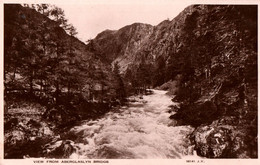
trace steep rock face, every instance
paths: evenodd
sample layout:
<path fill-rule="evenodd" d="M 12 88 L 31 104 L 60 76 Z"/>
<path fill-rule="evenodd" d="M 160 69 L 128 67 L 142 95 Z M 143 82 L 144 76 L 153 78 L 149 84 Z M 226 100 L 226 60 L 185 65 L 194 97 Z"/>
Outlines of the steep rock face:
<path fill-rule="evenodd" d="M 152 33 L 154 28 L 151 25 L 139 23 L 134 23 L 134 24 L 127 26 L 124 27 L 116 31 L 113 31 L 107 30 L 97 35 L 97 37 L 93 40 L 92 40 L 88 46 L 94 49 L 97 54 L 101 57 L 107 59 L 107 61 L 111 63 L 112 62 L 118 61 L 120 66 L 122 67 L 121 70 L 125 70 L 127 68 L 128 64 L 131 64 L 137 57 L 138 52 L 140 52 L 140 48 L 141 50 L 143 44 L 149 41 L 149 37 Z"/>
<path fill-rule="evenodd" d="M 166 20 L 155 26 L 147 25 L 149 24 L 136 23 L 124 27 L 116 31 L 106 30 L 97 35 L 88 46 L 93 48 L 98 52 L 100 56 L 105 57 L 109 62 L 118 61 L 122 72 L 126 71 L 127 67 L 140 62 L 143 56 L 148 63 L 154 63 L 158 57 L 163 56 L 167 61 L 167 59 L 171 52 L 171 50 L 181 46 L 181 45 L 178 41 L 179 36 L 185 20 L 188 13 L 192 12 L 193 8 L 192 6 L 188 7 L 175 18 L 172 21 Z"/>
<path fill-rule="evenodd" d="M 188 7 L 172 20 L 173 21 L 166 20 L 155 26 L 151 26 L 143 24 L 135 24 L 129 25 L 116 31 L 104 31 L 97 36 L 90 45 L 94 47 L 96 51 L 100 53 L 100 56 L 107 58 L 109 62 L 118 61 L 122 71 L 124 72 L 128 66 L 139 64 L 142 58 L 145 58 L 146 63 L 156 64 L 159 58 L 163 58 L 167 65 L 171 65 L 171 60 L 183 62 L 184 61 L 175 55 L 178 54 L 184 54 L 185 49 L 189 48 L 189 52 L 194 51 L 195 56 L 201 56 L 201 61 L 206 61 L 202 54 L 205 56 L 210 53 L 211 55 L 211 66 L 216 68 L 219 58 L 224 58 L 229 59 L 230 55 L 238 48 L 236 44 L 238 36 L 242 33 L 245 38 L 243 40 L 249 39 L 248 43 L 254 40 L 254 38 L 250 39 L 252 29 L 248 29 L 243 32 L 239 31 L 238 26 L 247 26 L 242 23 L 239 25 L 238 20 L 241 14 L 248 12 L 247 18 L 253 13 L 254 9 L 250 13 L 244 6 L 220 5 L 193 5 Z M 207 50 L 207 47 L 211 47 L 213 51 L 207 52 L 198 49 L 197 45 L 204 45 Z M 203 64 L 204 66 L 196 70 L 201 75 L 206 64 Z M 248 19 L 249 26 L 251 26 L 254 20 Z M 186 42 L 189 39 L 196 44 L 191 44 Z M 256 47 L 255 43 L 252 43 L 251 46 L 247 44 L 248 47 Z M 218 57 L 217 53 L 223 57 Z M 212 41 L 207 44 L 206 46 L 207 41 Z M 168 77 L 165 82 L 170 79 Z"/>
<path fill-rule="evenodd" d="M 180 55 L 184 56 L 184 67 L 181 72 L 183 77 L 179 92 L 176 99 L 183 101 L 187 105 L 193 104 L 198 105 L 202 105 L 208 101 L 212 101 L 217 108 L 219 114 L 232 115 L 239 114 L 243 116 L 250 112 L 245 109 L 251 109 L 250 113 L 254 113 L 258 109 L 255 107 L 256 103 L 257 94 L 256 90 L 257 86 L 257 52 L 256 48 L 257 42 L 257 35 L 256 31 L 257 27 L 256 6 L 216 6 L 212 6 L 196 7 L 185 24 L 186 35 L 181 38 L 184 45 L 184 49 L 180 49 Z M 183 112 L 192 111 L 192 107 L 189 111 L 188 108 L 183 106 Z M 178 52 L 172 59 L 177 60 Z M 244 20 L 241 22 L 241 17 Z"/>
<path fill-rule="evenodd" d="M 241 6 L 237 5 L 223 6 L 205 6 L 195 6 L 194 9 L 187 18 L 184 25 L 182 38 L 183 47 L 176 51 L 175 56 L 171 56 L 173 60 L 177 60 L 178 54 L 183 56 L 183 66 L 180 72 L 183 77 L 181 81 L 179 90 L 175 99 L 182 102 L 179 111 L 170 118 L 182 121 L 180 124 L 190 124 L 198 128 L 195 131 L 195 147 L 199 154 L 203 156 L 215 158 L 244 157 L 257 157 L 256 138 L 257 140 L 257 47 L 257 6 Z"/>

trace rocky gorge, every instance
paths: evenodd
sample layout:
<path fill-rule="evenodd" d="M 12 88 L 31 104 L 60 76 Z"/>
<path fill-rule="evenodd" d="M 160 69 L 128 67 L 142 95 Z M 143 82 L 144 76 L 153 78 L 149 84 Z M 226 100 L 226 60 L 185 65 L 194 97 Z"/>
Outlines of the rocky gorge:
<path fill-rule="evenodd" d="M 173 100 L 181 103 L 179 107 L 172 109 L 178 112 L 169 118 L 178 121 L 178 125 L 191 125 L 196 128 L 191 138 L 199 155 L 212 158 L 224 158 L 238 157 L 240 158 L 257 157 L 257 38 L 257 6 L 231 5 L 193 5 L 188 7 L 176 17 L 172 20 L 166 20 L 155 26 L 151 26 L 146 24 L 137 23 L 127 26 L 116 31 L 105 31 L 101 33 L 92 41 L 91 45 L 94 46 L 101 56 L 108 57 L 109 61 L 118 62 L 122 73 L 126 81 L 139 86 L 162 86 L 158 89 L 166 89 L 176 96 Z M 132 79 L 143 79 L 143 83 L 140 84 Z M 151 72 L 154 74 L 141 74 L 144 72 Z"/>

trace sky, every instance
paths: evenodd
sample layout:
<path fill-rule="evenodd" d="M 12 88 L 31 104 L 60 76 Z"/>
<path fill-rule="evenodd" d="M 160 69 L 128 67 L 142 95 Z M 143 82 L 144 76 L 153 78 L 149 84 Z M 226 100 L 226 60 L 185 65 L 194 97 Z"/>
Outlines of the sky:
<path fill-rule="evenodd" d="M 152 25 L 156 25 L 164 20 L 169 19 L 171 20 L 175 17 L 185 8 L 190 4 L 182 3 L 171 0 L 162 0 L 160 1 L 150 1 L 150 3 L 143 1 L 143 3 L 138 3 L 138 1 L 126 1 L 129 3 L 119 3 L 117 0 L 117 3 L 108 3 L 108 1 L 98 1 L 101 3 L 87 3 L 81 4 L 77 3 L 65 4 L 55 4 L 61 8 L 65 11 L 65 15 L 69 22 L 73 24 L 76 28 L 78 32 L 77 36 L 80 40 L 84 42 L 90 39 L 95 38 L 97 34 L 107 29 L 112 30 L 117 30 L 123 27 L 137 22 L 142 23 L 147 23 Z"/>

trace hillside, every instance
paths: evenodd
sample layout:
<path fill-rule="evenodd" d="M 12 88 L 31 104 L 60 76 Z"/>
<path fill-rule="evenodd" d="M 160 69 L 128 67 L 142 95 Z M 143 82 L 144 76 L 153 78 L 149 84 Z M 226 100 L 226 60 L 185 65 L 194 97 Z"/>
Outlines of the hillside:
<path fill-rule="evenodd" d="M 104 63 L 102 59 L 88 49 L 86 45 L 73 36 L 69 31 L 65 31 L 62 24 L 50 19 L 46 16 L 38 12 L 31 8 L 26 8 L 19 5 L 5 5 L 5 70 L 4 74 L 5 80 L 5 88 L 6 94 L 15 90 L 22 90 L 33 93 L 38 92 L 43 95 L 48 95 L 45 97 L 50 97 L 49 93 L 56 92 L 62 92 L 87 94 L 86 99 L 100 100 L 101 98 L 92 92 L 98 91 L 98 86 L 102 86 L 103 90 L 107 90 L 104 94 L 109 92 L 113 95 L 112 91 L 114 87 L 113 81 L 116 81 L 117 77 L 112 70 L 110 64 Z M 103 99 L 109 96 L 103 96 Z M 54 97 L 53 99 L 58 99 Z"/>
<path fill-rule="evenodd" d="M 76 31 L 72 25 L 68 24 L 63 12 L 60 8 L 44 5 L 24 6 L 16 4 L 4 4 L 4 74 L 5 128 L 5 158 L 20 157 L 27 154 L 33 154 L 37 157 L 37 151 L 41 145 L 55 136 L 64 130 L 72 126 L 81 120 L 98 118 L 108 112 L 114 106 L 123 103 L 124 92 L 119 73 L 103 60 L 88 49 L 86 45 L 75 37 Z M 49 130 L 41 135 L 40 130 Z M 27 146 L 35 146 L 28 149 Z"/>

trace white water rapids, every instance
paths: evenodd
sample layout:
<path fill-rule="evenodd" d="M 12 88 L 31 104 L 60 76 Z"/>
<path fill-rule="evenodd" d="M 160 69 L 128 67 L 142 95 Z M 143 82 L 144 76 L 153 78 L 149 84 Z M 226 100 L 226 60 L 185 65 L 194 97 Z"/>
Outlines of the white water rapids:
<path fill-rule="evenodd" d="M 143 99 L 138 99 L 137 102 L 132 102 L 127 106 L 122 107 L 116 112 L 110 112 L 100 119 L 91 121 L 87 121 L 82 124 L 71 129 L 71 131 L 82 138 L 82 142 L 75 142 L 74 145 L 77 149 L 76 153 L 72 154 L 70 158 L 77 159 L 96 158 L 129 159 L 139 159 L 148 158 L 152 159 L 157 158 L 181 158 L 188 155 L 192 155 L 193 150 L 188 139 L 187 135 L 193 131 L 193 128 L 189 126 L 174 126 L 174 121 L 169 118 L 169 106 L 174 104 L 171 100 L 170 96 L 166 95 L 166 91 L 154 90 L 152 95 L 143 96 Z"/>

